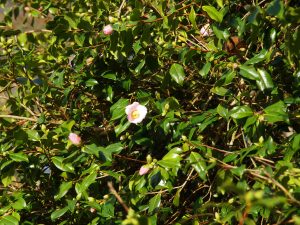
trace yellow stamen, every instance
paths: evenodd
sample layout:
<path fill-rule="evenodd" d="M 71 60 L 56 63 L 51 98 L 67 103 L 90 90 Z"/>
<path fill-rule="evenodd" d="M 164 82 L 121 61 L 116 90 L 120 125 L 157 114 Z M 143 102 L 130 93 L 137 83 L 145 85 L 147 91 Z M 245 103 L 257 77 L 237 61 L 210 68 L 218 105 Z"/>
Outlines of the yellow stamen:
<path fill-rule="evenodd" d="M 134 119 L 137 119 L 140 115 L 138 111 L 139 110 L 135 110 L 131 113 L 131 117 Z"/>

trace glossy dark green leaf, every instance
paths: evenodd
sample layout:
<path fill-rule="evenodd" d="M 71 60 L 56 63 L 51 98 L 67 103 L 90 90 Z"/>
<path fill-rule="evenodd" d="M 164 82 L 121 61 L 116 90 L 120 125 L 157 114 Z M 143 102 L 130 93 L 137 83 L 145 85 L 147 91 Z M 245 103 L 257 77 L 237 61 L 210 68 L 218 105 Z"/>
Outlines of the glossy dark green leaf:
<path fill-rule="evenodd" d="M 183 68 L 180 64 L 174 63 L 171 67 L 169 73 L 170 71 L 170 74 L 173 80 L 180 85 L 184 85 L 183 84 L 185 77 L 184 69 Z"/>

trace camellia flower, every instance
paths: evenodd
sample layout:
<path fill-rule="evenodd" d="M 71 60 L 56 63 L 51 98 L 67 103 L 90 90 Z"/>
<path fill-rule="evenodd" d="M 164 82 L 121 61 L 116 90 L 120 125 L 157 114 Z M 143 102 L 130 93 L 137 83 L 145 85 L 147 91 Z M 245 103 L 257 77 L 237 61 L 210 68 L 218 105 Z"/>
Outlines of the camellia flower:
<path fill-rule="evenodd" d="M 210 29 L 210 24 L 208 24 L 210 23 L 206 24 L 200 29 L 200 33 L 203 37 L 207 36 L 211 36 L 213 32 L 211 28 Z"/>
<path fill-rule="evenodd" d="M 145 117 L 147 113 L 147 108 L 145 106 L 141 105 L 137 102 L 135 102 L 130 105 L 126 106 L 125 113 L 126 111 L 127 117 L 130 123 L 134 123 L 135 124 L 140 123 Z"/>
<path fill-rule="evenodd" d="M 139 171 L 139 175 L 142 175 L 140 176 L 147 174 L 148 173 L 150 169 L 148 167 L 144 166 L 142 166 Z"/>
<path fill-rule="evenodd" d="M 113 32 L 113 28 L 110 24 L 105 26 L 104 25 L 103 32 L 106 36 L 107 35 L 111 35 Z"/>
<path fill-rule="evenodd" d="M 81 137 L 78 135 L 74 133 L 70 133 L 69 136 L 70 137 L 68 137 L 72 144 L 76 145 L 80 145 L 81 143 Z"/>

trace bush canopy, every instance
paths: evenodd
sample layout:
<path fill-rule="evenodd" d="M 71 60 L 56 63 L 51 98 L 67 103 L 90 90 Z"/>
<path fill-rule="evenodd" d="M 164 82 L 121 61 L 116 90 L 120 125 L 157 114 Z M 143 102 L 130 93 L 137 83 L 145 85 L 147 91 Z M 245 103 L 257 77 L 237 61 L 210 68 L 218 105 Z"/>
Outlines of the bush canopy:
<path fill-rule="evenodd" d="M 0 225 L 35 224 L 120 224 L 124 225 L 187 224 L 199 225 L 204 224 L 300 224 L 300 6 L 297 0 L 252 1 L 248 0 L 167 0 L 77 0 L 0 0 Z"/>

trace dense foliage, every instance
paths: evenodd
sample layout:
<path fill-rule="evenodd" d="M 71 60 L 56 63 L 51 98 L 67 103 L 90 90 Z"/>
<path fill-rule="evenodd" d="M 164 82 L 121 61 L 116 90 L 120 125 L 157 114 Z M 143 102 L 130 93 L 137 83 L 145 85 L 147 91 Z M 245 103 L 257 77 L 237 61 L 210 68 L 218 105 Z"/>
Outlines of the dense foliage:
<path fill-rule="evenodd" d="M 1 0 L 2 13 L 0 27 L 0 225 L 27 224 L 250 224 L 300 224 L 300 96 L 300 9 L 298 1 L 202 0 L 166 1 L 152 0 L 77 0 L 17 0 L 10 2 Z"/>

